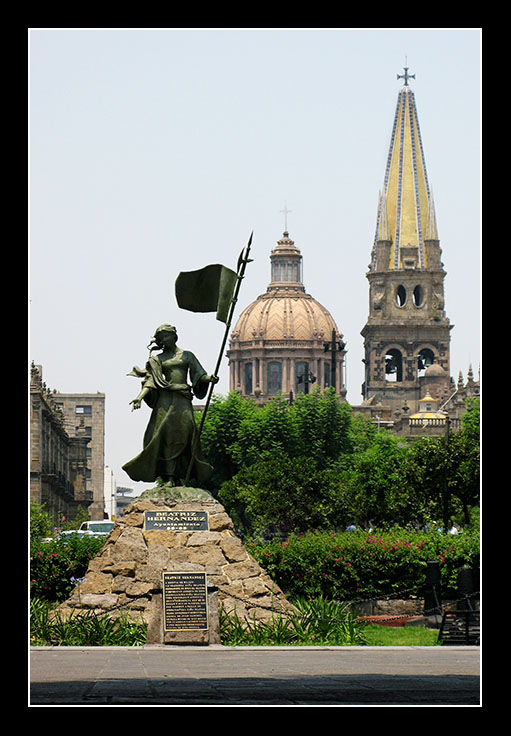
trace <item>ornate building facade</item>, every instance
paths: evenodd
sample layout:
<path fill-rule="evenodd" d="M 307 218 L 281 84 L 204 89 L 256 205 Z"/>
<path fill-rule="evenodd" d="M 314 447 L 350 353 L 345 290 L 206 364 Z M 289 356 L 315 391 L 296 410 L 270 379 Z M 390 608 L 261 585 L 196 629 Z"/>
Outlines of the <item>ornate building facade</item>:
<path fill-rule="evenodd" d="M 432 191 L 428 178 L 414 94 L 407 82 L 416 75 L 409 75 L 406 67 L 403 75 L 397 75 L 405 81 L 398 96 L 383 186 L 379 195 L 374 242 L 367 277 L 369 284 L 369 316 L 361 333 L 364 338 L 365 379 L 362 387 L 363 401 L 355 410 L 399 434 L 411 436 L 438 435 L 446 431 L 448 421 L 452 429 L 458 429 L 462 415 L 466 410 L 466 398 L 479 398 L 480 382 L 475 380 L 471 365 L 465 385 L 460 372 L 457 385 L 450 375 L 450 333 L 453 328 L 445 312 L 444 280 L 446 273 L 443 266 Z"/>
<path fill-rule="evenodd" d="M 345 348 L 341 333 L 329 311 L 305 291 L 303 280 L 303 261 L 301 253 L 286 229 L 270 255 L 271 279 L 266 291 L 242 311 L 231 334 L 228 355 L 230 370 L 230 388 L 263 404 L 280 392 L 290 399 L 301 391 L 308 393 L 314 385 L 324 388 L 334 385 L 339 396 L 345 398 L 344 371 Z"/>
<path fill-rule="evenodd" d="M 87 490 L 87 448 L 90 441 L 83 422 L 79 422 L 75 432 L 71 437 L 66 430 L 63 414 L 53 392 L 48 389 L 42 378 L 42 367 L 32 363 L 30 389 L 30 497 L 39 506 L 44 504 L 45 511 L 51 516 L 56 526 L 60 525 L 64 516 L 67 520 L 74 518 L 79 506 L 86 510 L 93 502 L 93 493 Z"/>
<path fill-rule="evenodd" d="M 450 379 L 450 332 L 452 328 L 445 311 L 444 282 L 446 273 L 443 267 L 432 190 L 428 179 L 414 93 L 407 82 L 411 77 L 405 67 L 404 84 L 399 92 L 382 190 L 379 196 L 375 237 L 367 276 L 369 283 L 369 317 L 361 333 L 364 338 L 365 380 L 363 386 L 363 401 L 390 406 L 392 411 L 400 411 L 405 405 L 413 414 L 419 410 L 419 401 L 424 395 L 424 376 L 429 366 L 437 366 L 437 397 L 446 401 L 452 393 Z"/>

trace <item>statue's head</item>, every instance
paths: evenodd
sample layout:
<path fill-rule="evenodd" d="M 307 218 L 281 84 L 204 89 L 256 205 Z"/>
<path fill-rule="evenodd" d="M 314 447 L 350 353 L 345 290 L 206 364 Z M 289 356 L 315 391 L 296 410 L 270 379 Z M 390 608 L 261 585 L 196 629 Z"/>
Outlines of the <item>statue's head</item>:
<path fill-rule="evenodd" d="M 174 341 L 177 342 L 177 331 L 175 327 L 169 324 L 163 324 L 158 327 L 155 332 L 152 340 L 148 347 L 149 350 L 160 349 L 164 347 L 164 341 L 165 335 L 171 335 L 174 337 Z"/>

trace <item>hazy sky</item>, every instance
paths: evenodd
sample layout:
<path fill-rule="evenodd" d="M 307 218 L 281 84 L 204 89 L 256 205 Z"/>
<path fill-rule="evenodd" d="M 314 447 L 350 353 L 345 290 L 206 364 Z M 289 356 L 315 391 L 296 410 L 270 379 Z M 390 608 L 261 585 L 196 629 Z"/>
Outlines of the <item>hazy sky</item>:
<path fill-rule="evenodd" d="M 289 235 L 302 251 L 305 289 L 331 312 L 346 341 L 348 401 L 361 403 L 363 341 L 360 334 L 368 315 L 368 283 L 366 278 L 374 234 L 378 193 L 382 186 L 395 108 L 405 62 L 416 79 L 409 82 L 415 93 L 429 179 L 433 191 L 446 280 L 446 313 L 451 322 L 451 374 L 455 379 L 472 364 L 477 375 L 480 359 L 480 29 L 31 29 L 30 34 L 30 352 L 49 388 L 72 393 L 106 393 L 105 463 L 113 469 L 117 484 L 143 490 L 148 484 L 134 483 L 120 467 L 142 449 L 142 436 L 151 410 L 145 405 L 133 414 L 128 402 L 138 394 L 140 381 L 125 374 L 148 358 L 146 347 L 157 325 L 167 322 L 177 325 L 180 346 L 194 351 L 208 372 L 214 370 L 225 327 L 211 314 L 194 314 L 177 308 L 173 286 L 178 273 L 220 262 L 235 269 L 238 256 L 253 229 L 252 255 L 235 315 L 266 290 L 270 277 L 269 254 L 284 230 L 283 208 L 287 202 Z M 222 363 L 218 393 L 229 393 L 227 358 Z"/>

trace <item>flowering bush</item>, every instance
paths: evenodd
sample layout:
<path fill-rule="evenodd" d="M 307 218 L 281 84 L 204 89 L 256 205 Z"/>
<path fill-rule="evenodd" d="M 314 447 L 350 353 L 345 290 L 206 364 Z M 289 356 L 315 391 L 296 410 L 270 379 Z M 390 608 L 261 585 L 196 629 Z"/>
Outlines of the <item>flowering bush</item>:
<path fill-rule="evenodd" d="M 30 564 L 30 588 L 31 598 L 38 598 L 54 601 L 61 601 L 66 599 L 85 574 L 89 561 L 98 553 L 105 540 L 93 537 L 85 538 L 80 538 L 76 536 L 70 536 L 65 539 L 54 540 L 45 543 L 37 541 L 31 541 Z"/>
<path fill-rule="evenodd" d="M 398 528 L 388 531 L 330 533 L 313 532 L 289 536 L 285 541 L 262 543 L 250 540 L 246 543 L 247 549 L 287 594 L 293 596 L 320 597 L 345 601 L 389 596 L 397 593 L 401 597 L 422 594 L 425 581 L 427 561 L 440 562 L 442 596 L 457 596 L 457 570 L 464 565 L 477 567 L 479 563 L 479 541 L 476 534 L 466 531 L 457 536 L 445 535 L 438 532 L 410 531 Z"/>

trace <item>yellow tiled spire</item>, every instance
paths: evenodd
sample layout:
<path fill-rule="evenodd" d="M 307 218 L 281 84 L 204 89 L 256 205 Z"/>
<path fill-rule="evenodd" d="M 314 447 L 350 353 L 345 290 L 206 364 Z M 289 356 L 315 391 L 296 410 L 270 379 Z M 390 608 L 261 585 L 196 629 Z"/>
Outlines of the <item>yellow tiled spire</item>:
<path fill-rule="evenodd" d="M 435 211 L 433 197 L 433 193 L 431 189 L 428 206 L 428 215 L 426 225 L 425 240 L 439 240 L 438 235 L 437 228 Z"/>
<path fill-rule="evenodd" d="M 401 257 L 401 248 L 411 246 L 417 248 L 416 268 L 427 268 L 425 240 L 438 240 L 433 201 L 429 186 L 414 95 L 407 82 L 416 75 L 408 75 L 408 67 L 405 67 L 405 74 L 397 76 L 405 80 L 398 97 L 383 187 L 379 202 L 375 240 L 382 240 L 382 234 L 386 233 L 386 239 L 392 241 L 388 266 L 390 270 L 403 268 Z"/>
<path fill-rule="evenodd" d="M 392 239 L 390 233 L 389 228 L 387 206 L 386 195 L 380 191 L 379 194 L 378 205 L 377 232 L 376 239 L 380 241 L 389 241 Z"/>

